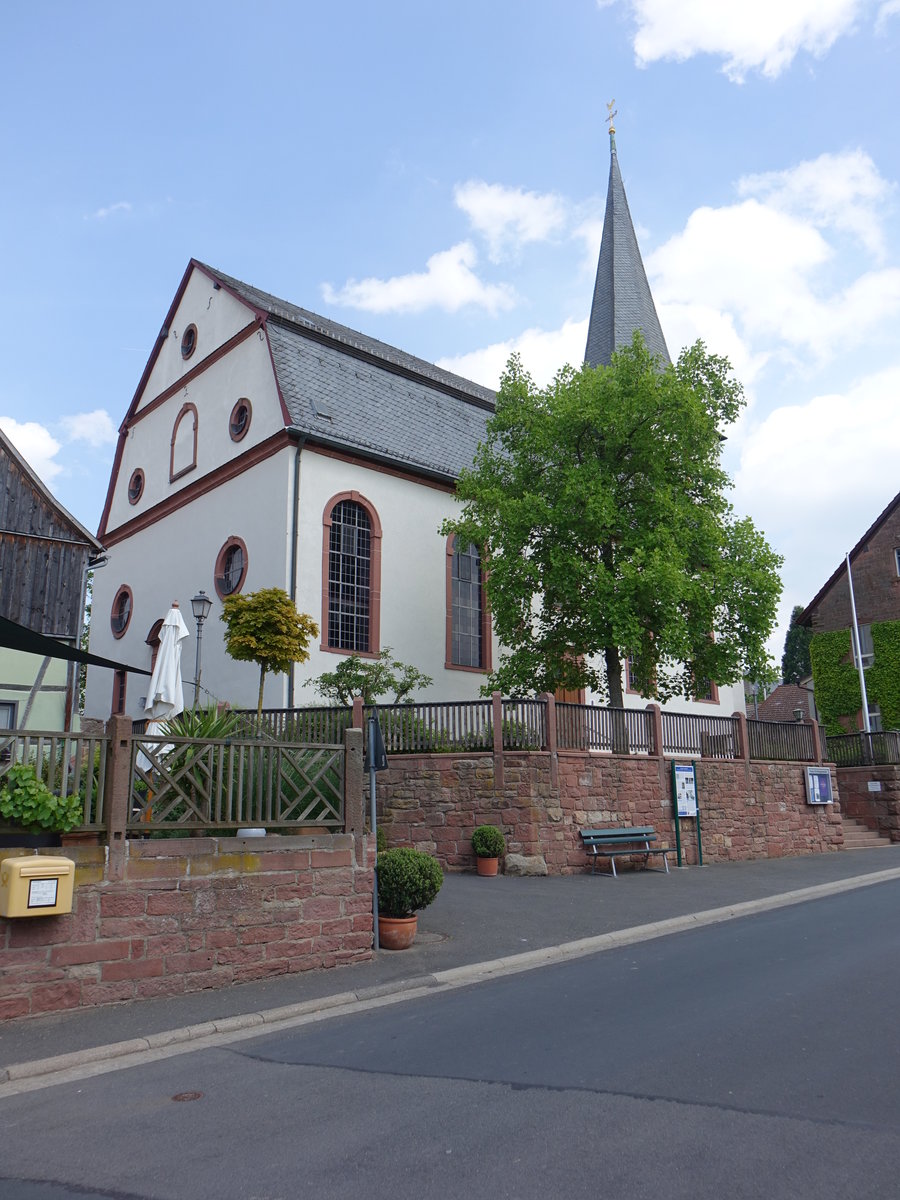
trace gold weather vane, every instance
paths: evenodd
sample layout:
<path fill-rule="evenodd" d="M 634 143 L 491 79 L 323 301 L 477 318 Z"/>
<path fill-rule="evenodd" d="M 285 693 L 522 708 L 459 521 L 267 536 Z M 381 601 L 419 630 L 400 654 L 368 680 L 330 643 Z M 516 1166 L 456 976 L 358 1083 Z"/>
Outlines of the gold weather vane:
<path fill-rule="evenodd" d="M 613 121 L 617 114 L 617 110 L 614 110 L 615 100 L 613 99 L 612 101 L 608 102 L 606 106 L 608 110 L 607 122 L 609 126 L 609 133 L 614 135 L 615 131 Z"/>

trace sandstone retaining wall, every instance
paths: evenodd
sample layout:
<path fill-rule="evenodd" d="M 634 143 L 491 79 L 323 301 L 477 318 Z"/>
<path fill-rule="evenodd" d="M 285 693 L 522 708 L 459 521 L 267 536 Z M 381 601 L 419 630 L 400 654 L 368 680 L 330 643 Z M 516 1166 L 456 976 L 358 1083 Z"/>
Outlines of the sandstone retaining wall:
<path fill-rule="evenodd" d="M 862 767 L 838 768 L 837 775 L 841 792 L 842 809 L 849 815 L 861 821 L 874 831 L 890 837 L 892 841 L 900 841 L 900 765 L 872 765 Z M 881 785 L 875 790 L 870 790 L 869 783 Z"/>

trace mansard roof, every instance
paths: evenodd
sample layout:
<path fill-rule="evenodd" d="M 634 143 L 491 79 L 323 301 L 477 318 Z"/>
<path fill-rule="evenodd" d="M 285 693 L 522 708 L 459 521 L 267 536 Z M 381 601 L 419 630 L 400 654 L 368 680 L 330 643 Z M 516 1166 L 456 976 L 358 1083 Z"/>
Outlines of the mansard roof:
<path fill-rule="evenodd" d="M 619 169 L 614 130 L 610 129 L 611 156 L 606 209 L 584 360 L 590 366 L 608 365 L 613 351 L 630 343 L 635 330 L 640 330 L 651 353 L 667 364 L 670 359 L 642 261 Z"/>
<path fill-rule="evenodd" d="M 495 400 L 495 392 L 382 342 L 264 292 L 201 263 L 194 264 L 253 308 L 266 326 L 277 380 L 292 426 L 311 441 L 351 451 L 449 481 L 455 480 L 462 468 L 471 466 Z"/>

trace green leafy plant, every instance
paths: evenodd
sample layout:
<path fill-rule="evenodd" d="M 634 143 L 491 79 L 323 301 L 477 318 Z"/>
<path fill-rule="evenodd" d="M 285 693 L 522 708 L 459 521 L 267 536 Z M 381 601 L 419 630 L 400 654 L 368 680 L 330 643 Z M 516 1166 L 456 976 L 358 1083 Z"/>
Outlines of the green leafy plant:
<path fill-rule="evenodd" d="M 442 885 L 443 874 L 439 863 L 429 854 L 409 848 L 393 848 L 380 853 L 377 860 L 379 914 L 393 918 L 407 918 L 432 903 Z"/>
<path fill-rule="evenodd" d="M 505 839 L 501 831 L 493 825 L 482 825 L 475 828 L 472 835 L 472 845 L 476 856 L 480 858 L 499 858 L 505 851 Z"/>
<path fill-rule="evenodd" d="M 354 653 L 347 657 L 332 671 L 326 672 L 307 682 L 306 686 L 314 686 L 322 698 L 346 705 L 351 705 L 355 696 L 360 695 L 367 706 L 377 703 L 379 697 L 393 693 L 395 705 L 403 702 L 414 690 L 430 686 L 434 680 L 413 666 L 393 659 L 391 647 L 384 647 L 375 659 L 365 660 Z"/>
<path fill-rule="evenodd" d="M 59 798 L 39 779 L 32 765 L 20 763 L 12 765 L 4 778 L 0 798 L 0 817 L 22 827 L 29 832 L 44 831 L 68 832 L 83 822 L 83 799 L 77 795 Z"/>
<path fill-rule="evenodd" d="M 839 735 L 852 731 L 856 726 L 856 715 L 860 710 L 862 702 L 857 670 L 852 661 L 850 630 L 844 629 L 814 634 L 809 646 L 814 683 L 816 705 L 821 719 L 829 735 Z"/>

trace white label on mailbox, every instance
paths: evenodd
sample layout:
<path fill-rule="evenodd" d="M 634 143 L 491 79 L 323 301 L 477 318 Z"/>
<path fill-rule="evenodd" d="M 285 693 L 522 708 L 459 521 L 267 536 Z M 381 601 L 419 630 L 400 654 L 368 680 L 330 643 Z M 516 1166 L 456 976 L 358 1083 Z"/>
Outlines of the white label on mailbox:
<path fill-rule="evenodd" d="M 27 908 L 48 907 L 55 906 L 57 902 L 58 880 L 54 879 L 34 879 L 29 881 L 28 898 Z"/>

